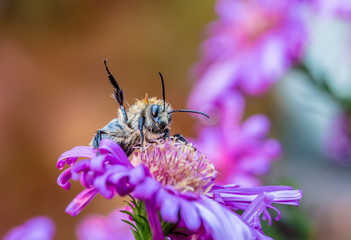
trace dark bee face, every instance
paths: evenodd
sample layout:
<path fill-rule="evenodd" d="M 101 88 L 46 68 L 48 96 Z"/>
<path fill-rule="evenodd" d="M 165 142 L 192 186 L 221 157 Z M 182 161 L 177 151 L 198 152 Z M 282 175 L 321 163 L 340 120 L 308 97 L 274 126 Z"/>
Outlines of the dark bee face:
<path fill-rule="evenodd" d="M 159 114 L 159 107 L 160 109 L 159 105 L 155 104 L 153 106 L 152 104 L 151 111 L 152 115 L 155 120 L 158 116 Z"/>
<path fill-rule="evenodd" d="M 157 104 L 153 104 L 151 107 L 151 114 L 153 118 L 155 124 L 158 128 L 162 130 L 163 129 L 168 125 L 169 125 L 171 119 L 170 114 L 169 114 L 165 111 L 163 111 L 163 107 Z"/>

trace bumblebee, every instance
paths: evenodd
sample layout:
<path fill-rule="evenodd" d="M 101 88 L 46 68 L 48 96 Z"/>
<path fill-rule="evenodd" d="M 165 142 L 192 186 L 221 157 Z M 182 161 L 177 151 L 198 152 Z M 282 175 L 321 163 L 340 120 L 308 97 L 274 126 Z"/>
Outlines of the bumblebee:
<path fill-rule="evenodd" d="M 134 151 L 134 147 L 139 146 L 144 147 L 144 141 L 151 142 L 158 139 L 170 137 L 170 126 L 172 118 L 172 113 L 179 112 L 184 112 L 200 114 L 209 118 L 209 116 L 201 112 L 190 110 L 185 110 L 181 109 L 173 110 L 168 102 L 166 104 L 165 97 L 165 92 L 164 81 L 161 73 L 159 73 L 161 80 L 163 96 L 162 100 L 155 98 L 148 98 L 147 94 L 143 100 L 137 100 L 127 111 L 124 106 L 124 98 L 122 90 L 113 76 L 110 72 L 106 62 L 106 60 L 104 60 L 105 67 L 110 81 L 114 88 L 115 88 L 114 97 L 120 107 L 118 111 L 118 117 L 109 122 L 108 124 L 99 130 L 97 132 L 90 144 L 93 147 L 97 149 L 100 145 L 100 141 L 104 138 L 108 138 L 119 144 L 128 157 Z M 182 141 L 186 141 L 179 133 L 175 137 Z"/>

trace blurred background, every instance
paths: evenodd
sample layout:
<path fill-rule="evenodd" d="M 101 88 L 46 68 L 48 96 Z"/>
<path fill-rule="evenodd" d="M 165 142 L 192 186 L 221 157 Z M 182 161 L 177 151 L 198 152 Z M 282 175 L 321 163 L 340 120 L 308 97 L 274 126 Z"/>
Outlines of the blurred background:
<path fill-rule="evenodd" d="M 129 1 L 9 0 L 2 0 L 0 5 L 0 149 L 2 156 L 0 162 L 0 200 L 0 236 L 4 235 L 9 229 L 36 215 L 46 215 L 52 218 L 56 225 L 56 239 L 75 239 L 75 228 L 83 217 L 91 213 L 107 214 L 121 204 L 121 199 L 104 200 L 100 195 L 78 216 L 72 217 L 64 212 L 67 205 L 83 188 L 77 183 L 72 183 L 72 189 L 66 192 L 55 183 L 60 172 L 56 168 L 56 162 L 61 153 L 75 146 L 88 144 L 96 131 L 116 116 L 117 104 L 111 96 L 113 89 L 108 81 L 102 60 L 106 58 L 110 69 L 123 89 L 126 101 L 130 104 L 146 95 L 162 97 L 158 72 L 162 73 L 166 82 L 166 99 L 175 108 L 187 108 L 187 100 L 194 85 L 190 72 L 200 57 L 199 46 L 204 39 L 206 26 L 217 18 L 214 7 L 215 1 L 186 0 L 168 1 Z M 350 168 L 349 155 L 337 161 L 325 152 L 327 141 L 333 129 L 334 120 L 346 109 L 340 103 L 351 96 L 351 33 L 349 23 L 343 19 L 325 18 L 309 15 L 311 32 L 303 59 L 309 73 L 292 70 L 266 94 L 247 99 L 244 117 L 259 113 L 267 115 L 271 122 L 271 136 L 280 140 L 285 155 L 273 163 L 270 173 L 261 179 L 267 184 L 291 184 L 304 192 L 297 224 L 303 230 L 293 239 L 351 239 L 351 211 Z M 197 120 L 186 114 L 173 115 L 172 132 L 195 138 Z M 327 82 L 328 88 L 311 80 L 308 74 Z"/>

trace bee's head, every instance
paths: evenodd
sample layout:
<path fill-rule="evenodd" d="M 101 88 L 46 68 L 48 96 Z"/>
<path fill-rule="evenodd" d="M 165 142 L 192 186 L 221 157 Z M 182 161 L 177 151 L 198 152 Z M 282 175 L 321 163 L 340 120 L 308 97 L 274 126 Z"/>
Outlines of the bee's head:
<path fill-rule="evenodd" d="M 156 98 L 147 98 L 147 95 L 144 100 L 145 104 L 147 101 L 147 106 L 145 110 L 145 127 L 149 129 L 151 131 L 155 133 L 160 133 L 165 131 L 170 128 L 171 119 L 171 115 L 170 113 L 172 110 L 171 106 L 167 103 L 166 104 L 163 100 Z"/>
<path fill-rule="evenodd" d="M 165 90 L 163 78 L 161 73 L 159 73 L 161 79 L 163 96 L 163 100 L 161 100 L 154 98 L 149 100 L 149 106 L 146 113 L 148 117 L 146 118 L 148 119 L 152 119 L 152 128 L 156 131 L 163 131 L 170 128 L 169 127 L 169 126 L 171 122 L 171 115 L 170 113 L 172 110 L 169 104 L 165 102 Z"/>
<path fill-rule="evenodd" d="M 158 129 L 163 130 L 167 128 L 169 128 L 169 126 L 171 122 L 171 115 L 169 112 L 172 110 L 169 104 L 164 104 L 163 102 L 161 103 L 155 103 L 151 105 L 150 106 L 149 111 L 149 116 L 152 118 L 153 122 L 153 123 Z"/>
<path fill-rule="evenodd" d="M 175 112 L 184 112 L 195 113 L 203 115 L 207 117 L 209 116 L 201 112 L 190 110 L 181 110 L 183 109 L 176 110 L 172 110 L 172 109 L 168 103 L 166 103 L 165 98 L 165 90 L 163 78 L 161 73 L 159 73 L 161 79 L 163 94 L 163 100 L 155 99 L 157 98 L 147 99 L 147 95 L 145 98 L 145 103 L 147 102 L 148 106 L 146 110 L 146 120 L 145 124 L 147 128 L 151 129 L 155 132 L 162 132 L 166 130 L 167 129 L 169 129 L 171 121 L 171 114 Z"/>

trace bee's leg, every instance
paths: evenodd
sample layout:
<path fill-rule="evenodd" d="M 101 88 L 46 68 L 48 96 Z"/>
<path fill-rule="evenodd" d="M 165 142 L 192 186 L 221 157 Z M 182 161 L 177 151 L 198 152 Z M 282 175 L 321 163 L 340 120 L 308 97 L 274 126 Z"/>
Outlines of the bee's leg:
<path fill-rule="evenodd" d="M 93 141 L 93 148 L 98 150 L 100 145 L 100 143 L 102 139 L 102 134 L 105 133 L 101 130 L 98 130 L 96 135 L 94 136 Z M 100 155 L 99 151 L 97 151 L 96 156 L 99 156 Z"/>
<path fill-rule="evenodd" d="M 117 89 L 114 94 L 115 96 L 115 98 L 118 102 L 120 106 L 120 108 L 122 112 L 124 120 L 124 122 L 127 122 L 128 120 L 127 116 L 123 103 L 123 91 L 121 89 Z"/>
<path fill-rule="evenodd" d="M 138 128 L 140 132 L 141 144 L 142 151 L 144 151 L 144 135 L 143 131 L 144 123 L 145 120 L 144 117 L 140 117 L 139 120 L 138 124 Z"/>
<path fill-rule="evenodd" d="M 175 134 L 173 137 L 177 138 L 175 139 L 186 144 L 188 144 L 188 141 L 180 134 Z M 191 145 L 194 150 L 196 151 L 197 149 L 192 145 Z"/>
<path fill-rule="evenodd" d="M 170 130 L 168 129 L 167 128 L 165 135 L 164 133 L 163 139 L 164 139 L 168 138 L 170 134 Z"/>
<path fill-rule="evenodd" d="M 93 147 L 94 149 L 98 149 L 100 145 L 100 143 L 102 139 L 102 131 L 100 130 L 98 130 L 96 135 L 94 136 L 93 143 Z"/>
<path fill-rule="evenodd" d="M 186 139 L 180 134 L 174 134 L 176 135 L 172 136 L 176 138 L 176 140 L 183 142 L 187 144 L 188 143 Z"/>
<path fill-rule="evenodd" d="M 124 100 L 123 93 L 122 89 L 119 86 L 117 82 L 113 76 L 110 72 L 107 66 L 106 60 L 104 60 L 105 67 L 108 74 L 108 77 L 111 83 L 116 89 L 114 93 L 115 98 L 118 103 L 119 103 L 120 107 L 121 110 L 123 115 L 124 121 L 125 122 L 129 121 L 128 120 L 127 116 L 123 103 Z"/>

